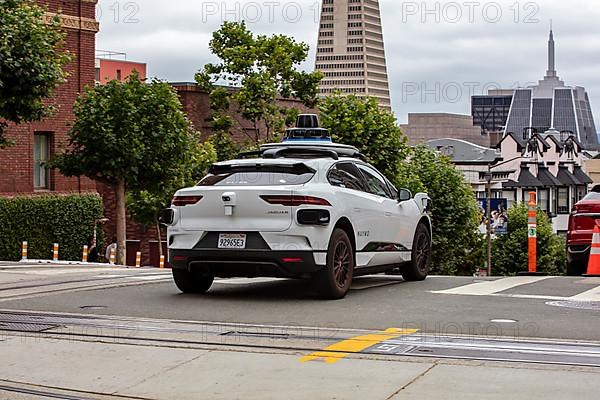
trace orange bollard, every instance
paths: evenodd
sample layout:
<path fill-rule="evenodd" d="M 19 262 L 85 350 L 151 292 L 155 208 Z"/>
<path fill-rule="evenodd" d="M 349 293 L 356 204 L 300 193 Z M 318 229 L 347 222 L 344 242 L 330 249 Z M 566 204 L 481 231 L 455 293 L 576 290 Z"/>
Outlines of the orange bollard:
<path fill-rule="evenodd" d="M 111 248 L 109 262 L 114 265 L 116 262 L 116 250 L 113 248 Z"/>
<path fill-rule="evenodd" d="M 88 245 L 84 245 L 83 248 L 82 262 L 87 263 L 88 261 Z"/>
<path fill-rule="evenodd" d="M 162 255 L 160 257 L 160 269 L 164 269 L 165 267 L 165 257 L 166 256 Z"/>
<path fill-rule="evenodd" d="M 53 250 L 53 261 L 55 262 L 59 261 L 59 245 L 58 243 L 54 243 Z"/>
<path fill-rule="evenodd" d="M 537 274 L 537 205 L 536 192 L 530 192 L 530 200 L 528 204 L 529 208 L 528 215 L 528 247 L 529 251 L 528 256 L 528 272 L 531 274 Z"/>
<path fill-rule="evenodd" d="M 589 258 L 587 273 L 583 276 L 590 277 L 600 277 L 600 227 L 596 224 L 594 228 L 593 236 Z"/>
<path fill-rule="evenodd" d="M 140 268 L 141 266 L 141 252 L 138 251 L 136 254 L 136 268 Z"/>
<path fill-rule="evenodd" d="M 530 200 L 528 204 L 528 271 L 519 273 L 520 276 L 541 276 L 546 274 L 537 272 L 537 196 L 536 192 L 529 192 Z"/>
<path fill-rule="evenodd" d="M 28 243 L 27 241 L 23 241 L 22 244 L 22 261 L 27 260 L 28 254 Z"/>

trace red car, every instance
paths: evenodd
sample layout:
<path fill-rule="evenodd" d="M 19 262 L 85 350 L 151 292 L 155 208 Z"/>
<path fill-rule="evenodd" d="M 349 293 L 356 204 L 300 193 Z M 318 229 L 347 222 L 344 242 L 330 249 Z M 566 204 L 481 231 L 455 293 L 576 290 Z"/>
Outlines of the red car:
<path fill-rule="evenodd" d="M 567 240 L 567 261 L 568 259 L 567 274 L 570 276 L 579 276 L 586 273 L 592 238 L 594 226 L 600 223 L 600 185 L 598 185 L 579 202 L 575 206 L 570 216 L 569 221 Z"/>

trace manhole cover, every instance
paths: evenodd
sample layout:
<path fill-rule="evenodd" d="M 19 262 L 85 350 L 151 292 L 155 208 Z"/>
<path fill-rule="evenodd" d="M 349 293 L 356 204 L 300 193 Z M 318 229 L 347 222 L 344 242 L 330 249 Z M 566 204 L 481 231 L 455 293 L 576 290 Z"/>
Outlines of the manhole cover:
<path fill-rule="evenodd" d="M 104 309 L 108 308 L 106 306 L 92 305 L 87 305 L 85 306 L 81 306 L 80 309 L 89 310 L 97 310 Z"/>
<path fill-rule="evenodd" d="M 600 311 L 600 302 L 589 302 L 567 301 L 554 301 L 552 302 L 547 302 L 546 305 L 557 307 L 560 307 L 574 309 L 585 310 Z"/>

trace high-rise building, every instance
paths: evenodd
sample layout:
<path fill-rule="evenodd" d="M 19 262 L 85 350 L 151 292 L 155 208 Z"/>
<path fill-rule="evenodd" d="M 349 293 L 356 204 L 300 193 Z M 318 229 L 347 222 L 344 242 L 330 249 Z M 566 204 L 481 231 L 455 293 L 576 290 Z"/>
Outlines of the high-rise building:
<path fill-rule="evenodd" d="M 564 82 L 559 79 L 555 66 L 555 45 L 554 36 L 551 29 L 548 45 L 548 70 L 544 79 L 539 81 L 538 85 L 516 90 L 513 97 L 505 133 L 511 132 L 520 137 L 531 128 L 535 128 L 540 134 L 548 130 L 557 131 L 568 131 L 573 133 L 579 142 L 587 149 L 598 149 L 598 138 L 588 94 L 584 87 L 574 87 L 566 86 Z"/>
<path fill-rule="evenodd" d="M 371 96 L 377 98 L 383 108 L 391 109 L 391 104 L 379 4 L 378 0 L 323 0 L 321 13 L 316 62 L 316 70 L 323 72 L 324 78 L 320 84 L 320 93 L 325 96 L 338 91 L 345 94 L 354 94 L 358 96 Z"/>

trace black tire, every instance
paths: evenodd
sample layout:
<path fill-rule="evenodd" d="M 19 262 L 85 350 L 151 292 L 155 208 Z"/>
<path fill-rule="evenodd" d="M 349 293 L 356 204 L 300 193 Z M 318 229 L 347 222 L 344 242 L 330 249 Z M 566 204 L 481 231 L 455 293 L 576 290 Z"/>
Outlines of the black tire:
<path fill-rule="evenodd" d="M 426 279 L 429 273 L 432 261 L 432 247 L 431 234 L 428 227 L 421 222 L 417 227 L 415 234 L 410 262 L 402 268 L 402 276 L 407 281 L 422 281 Z"/>
<path fill-rule="evenodd" d="M 202 294 L 207 292 L 210 288 L 214 280 L 214 276 L 178 269 L 173 269 L 172 272 L 174 281 L 179 290 L 184 293 L 193 294 Z"/>
<path fill-rule="evenodd" d="M 335 229 L 332 235 L 329 245 L 327 255 L 327 263 L 326 268 L 315 275 L 315 279 L 318 291 L 323 298 L 334 300 L 344 298 L 350 288 L 353 278 L 355 263 L 355 251 L 349 238 L 345 231 L 341 229 Z"/>

